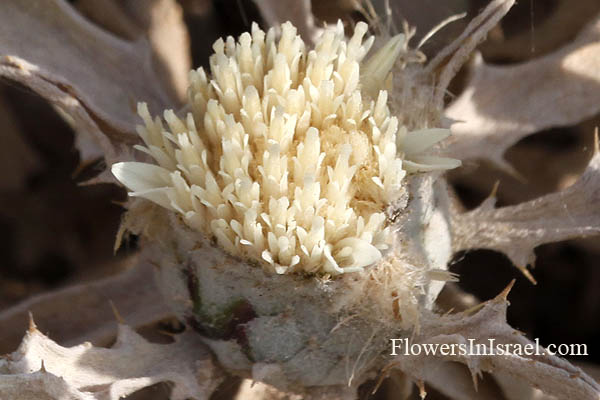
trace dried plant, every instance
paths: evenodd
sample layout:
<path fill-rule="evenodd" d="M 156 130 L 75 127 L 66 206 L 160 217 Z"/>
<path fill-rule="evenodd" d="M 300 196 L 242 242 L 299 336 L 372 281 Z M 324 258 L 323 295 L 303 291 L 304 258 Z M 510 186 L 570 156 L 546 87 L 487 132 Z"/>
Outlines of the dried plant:
<path fill-rule="evenodd" d="M 597 141 L 593 158 L 577 182 L 561 191 L 513 206 L 495 208 L 494 194 L 474 210 L 464 212 L 446 185 L 445 171 L 461 166 L 459 160 L 486 159 L 513 173 L 503 153 L 520 138 L 547 127 L 571 124 L 599 112 L 600 90 L 584 80 L 599 82 L 600 18 L 593 21 L 568 47 L 517 66 L 491 67 L 475 56 L 465 90 L 445 108 L 448 85 L 484 38 L 513 5 L 514 0 L 492 0 L 455 39 L 428 61 L 420 50 L 411 46 L 412 28 L 394 36 L 369 3 L 364 10 L 372 26 L 358 22 L 349 36 L 342 22 L 318 28 L 307 0 L 287 9 L 281 1 L 255 0 L 270 28 L 265 32 L 253 23 L 251 32 L 214 43 L 209 70 L 191 70 L 180 6 L 173 0 L 82 3 L 88 15 L 132 40 L 122 40 L 96 27 L 63 0 L 4 1 L 0 5 L 0 75 L 29 87 L 50 102 L 77 131 L 77 146 L 84 161 L 101 155 L 109 167 L 91 182 L 121 182 L 131 196 L 116 245 L 130 232 L 142 237 L 141 252 L 125 261 L 133 266 L 115 277 L 43 295 L 0 313 L 3 335 L 19 335 L 19 318 L 28 309 L 51 324 L 73 326 L 60 346 L 38 330 L 32 320 L 19 349 L 0 360 L 0 398 L 117 399 L 159 382 L 171 382 L 173 399 L 209 398 L 226 377 L 234 375 L 261 383 L 252 387 L 245 380 L 237 394 L 238 399 L 317 398 L 354 399 L 361 384 L 389 379 L 399 388 L 395 398 L 409 398 L 413 382 L 424 397 L 428 386 L 455 399 L 500 398 L 484 387 L 476 391 L 481 372 L 491 372 L 505 399 L 600 398 L 600 386 L 588 374 L 559 357 L 548 355 L 390 355 L 390 338 L 409 338 L 413 344 L 466 345 L 471 340 L 480 345 L 534 343 L 505 322 L 510 285 L 494 299 L 469 309 L 464 292 L 449 291 L 453 304 L 464 303 L 459 313 L 442 313 L 438 294 L 455 277 L 447 268 L 453 254 L 459 250 L 484 248 L 502 251 L 528 277 L 534 248 L 540 244 L 596 234 L 600 232 L 600 152 Z M 78 316 L 52 314 L 54 303 L 85 302 L 99 293 L 114 300 L 119 324 L 116 342 L 109 349 L 83 341 L 105 344 L 111 339 L 110 315 Z M 151 343 L 134 330 L 173 314 L 187 326 L 167 344 Z M 102 7 L 109 7 L 119 18 L 106 18 Z"/>

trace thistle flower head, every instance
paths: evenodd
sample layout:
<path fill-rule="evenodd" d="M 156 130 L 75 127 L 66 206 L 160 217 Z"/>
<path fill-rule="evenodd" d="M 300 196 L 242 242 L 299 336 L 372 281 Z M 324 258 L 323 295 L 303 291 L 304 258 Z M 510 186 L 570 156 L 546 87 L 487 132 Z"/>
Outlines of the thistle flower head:
<path fill-rule="evenodd" d="M 210 61 L 210 76 L 201 68 L 190 73 L 189 113 L 182 119 L 170 110 L 164 112 L 165 127 L 160 118 L 152 119 L 145 104 L 139 104 L 138 111 L 146 124 L 137 130 L 145 145 L 136 148 L 152 156 L 156 164 L 129 162 L 114 164 L 113 174 L 130 190 L 130 195 L 144 198 L 179 214 L 185 223 L 197 231 L 214 238 L 221 247 L 231 254 L 259 261 L 266 268 L 280 273 L 295 272 L 323 273 L 332 275 L 359 270 L 380 260 L 391 242 L 391 227 L 386 214 L 387 206 L 407 196 L 404 181 L 406 173 L 456 167 L 455 160 L 441 162 L 419 154 L 448 135 L 448 130 L 430 129 L 409 133 L 390 112 L 386 87 L 391 84 L 390 71 L 402 47 L 404 35 L 394 37 L 367 61 L 363 61 L 373 42 L 373 37 L 363 41 L 368 25 L 358 23 L 350 40 L 345 39 L 342 23 L 325 31 L 313 49 L 308 49 L 290 22 L 282 25 L 279 40 L 272 29 L 265 33 L 254 23 L 251 33 L 242 33 L 237 42 L 231 37 L 216 42 Z"/>

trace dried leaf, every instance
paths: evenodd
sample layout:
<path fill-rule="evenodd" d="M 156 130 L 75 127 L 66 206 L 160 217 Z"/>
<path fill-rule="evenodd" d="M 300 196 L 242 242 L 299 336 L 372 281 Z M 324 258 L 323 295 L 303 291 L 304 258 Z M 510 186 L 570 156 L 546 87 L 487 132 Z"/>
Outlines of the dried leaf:
<path fill-rule="evenodd" d="M 308 388 L 305 393 L 300 394 L 289 392 L 284 392 L 262 382 L 245 379 L 240 386 L 239 390 L 234 399 L 235 400 L 356 400 L 356 390 L 348 388 L 336 386 L 324 387 L 316 387 Z"/>
<path fill-rule="evenodd" d="M 471 294 L 464 291 L 454 282 L 447 282 L 446 284 L 436 299 L 435 304 L 438 311 L 443 313 L 448 312 L 459 312 L 473 307 L 479 303 L 478 299 Z"/>
<path fill-rule="evenodd" d="M 441 3 L 436 0 L 427 0 L 416 2 L 412 0 L 371 0 L 371 1 L 376 12 L 382 20 L 382 16 L 388 16 L 392 18 L 393 28 L 397 31 L 401 31 L 402 24 L 405 20 L 411 26 L 416 28 L 415 36 L 412 39 L 413 43 L 418 43 L 433 29 L 443 21 L 452 16 L 460 14 L 469 10 L 469 0 L 446 0 Z M 447 25 L 438 32 L 420 48 L 425 54 L 434 55 L 458 36 L 466 26 L 468 22 L 468 18 L 463 18 Z"/>
<path fill-rule="evenodd" d="M 535 344 L 506 323 L 506 311 L 508 304 L 506 300 L 507 289 L 496 298 L 483 304 L 480 310 L 473 314 L 468 312 L 443 316 L 430 316 L 422 321 L 421 330 L 410 342 L 411 344 L 432 345 L 464 345 L 468 351 L 470 344 L 469 340 L 474 340 L 474 345 L 485 346 L 486 350 L 463 355 L 459 350 L 453 356 L 449 350 L 445 356 L 440 351 L 434 357 L 423 352 L 419 355 L 399 355 L 394 358 L 393 367 L 399 369 L 416 381 L 427 381 L 443 361 L 457 361 L 467 365 L 473 375 L 474 383 L 478 382 L 475 375 L 481 371 L 498 372 L 510 375 L 526 381 L 532 386 L 558 397 L 568 399 L 575 398 L 588 399 L 600 397 L 600 385 L 582 371 L 565 360 L 548 354 L 540 355 L 519 355 L 512 353 L 503 355 L 491 354 L 490 338 L 494 340 L 493 346 L 510 344 L 523 346 L 530 345 L 535 349 Z M 455 384 L 450 379 L 447 384 Z"/>
<path fill-rule="evenodd" d="M 15 57 L 0 57 L 0 77 L 5 77 L 27 86 L 53 104 L 57 110 L 63 117 L 78 133 L 75 138 L 77 148 L 79 149 L 82 162 L 94 160 L 104 156 L 109 163 L 121 158 L 117 155 L 119 151 L 111 141 L 98 126 L 83 104 L 62 87 L 45 79 L 37 74 L 37 68 L 23 60 Z"/>
<path fill-rule="evenodd" d="M 17 122 L 5 103 L 4 99 L 0 97 L 0 125 L 2 128 L 2 133 L 0 136 L 0 171 L 3 171 L 0 180 L 0 192 L 16 191 L 24 189 L 25 181 L 40 165 L 40 160 L 34 150 L 26 143 L 21 135 L 20 128 Z"/>
<path fill-rule="evenodd" d="M 580 124 L 574 128 L 554 129 L 550 135 L 543 132 L 513 146 L 505 153 L 506 160 L 517 170 L 519 175 L 508 175 L 490 163 L 479 163 L 473 160 L 464 163 L 465 168 L 453 171 L 447 177 L 454 186 L 468 187 L 474 196 L 465 199 L 471 209 L 478 204 L 475 198 L 484 199 L 490 192 L 496 182 L 500 182 L 498 193 L 498 201 L 508 205 L 512 205 L 531 200 L 546 194 L 561 190 L 573 184 L 586 168 L 593 153 L 593 139 L 594 122 L 600 122 L 593 119 Z"/>
<path fill-rule="evenodd" d="M 74 4 L 78 11 L 99 26 L 120 37 L 127 40 L 134 40 L 144 34 L 143 30 L 132 16 L 125 12 L 124 5 L 125 1 L 111 0 L 105 0 L 101 3 L 93 0 L 78 0 Z"/>
<path fill-rule="evenodd" d="M 528 264 L 532 264 L 536 258 L 532 250 L 540 244 L 553 242 L 600 233 L 600 154 L 597 147 L 595 153 L 586 170 L 576 183 L 562 191 L 543 196 L 534 200 L 513 206 L 494 208 L 495 200 L 493 196 L 484 201 L 477 209 L 461 214 L 453 214 L 452 225 L 454 240 L 453 246 L 455 250 L 486 248 L 500 251 L 506 254 L 516 266 L 522 269 Z"/>
<path fill-rule="evenodd" d="M 221 373 L 212 363 L 209 352 L 202 343 L 199 335 L 188 331 L 176 336 L 174 342 L 169 344 L 160 344 L 150 343 L 126 325 L 119 325 L 117 340 L 111 349 L 94 347 L 88 342 L 69 348 L 60 346 L 44 335 L 33 324 L 26 334 L 19 349 L 0 362 L 0 398 L 10 398 L 6 396 L 16 391 L 19 399 L 39 399 L 40 392 L 51 398 L 66 398 L 63 396 L 53 397 L 58 389 L 76 394 L 75 399 L 117 400 L 142 388 L 161 382 L 173 382 L 172 400 L 197 399 L 207 399 L 217 386 L 221 378 Z M 37 382 L 40 387 L 33 397 L 22 388 L 32 381 Z M 44 376 L 44 370 L 50 375 Z M 62 381 L 55 377 L 62 377 Z"/>
<path fill-rule="evenodd" d="M 77 285 L 31 298 L 0 313 L 0 341 L 2 345 L 0 353 L 4 353 L 15 347 L 19 342 L 30 312 L 35 316 L 42 330 L 49 333 L 59 342 L 65 344 L 79 343 L 84 339 L 99 344 L 107 344 L 114 336 L 113 324 L 108 322 L 116 320 L 110 302 L 112 302 L 122 317 L 134 327 L 148 324 L 170 316 L 170 311 L 159 295 L 153 277 L 153 267 L 147 263 L 141 263 L 133 268 L 128 269 L 118 275 L 91 283 Z"/>
<path fill-rule="evenodd" d="M 26 374 L 0 375 L 0 393 L 5 399 L 20 400 L 54 400 L 58 399 L 81 400 L 94 400 L 93 396 L 75 389 L 63 379 L 40 368 L 40 370 L 36 372 Z"/>
<path fill-rule="evenodd" d="M 547 128 L 575 124 L 600 112 L 600 17 L 583 31 L 573 43 L 552 54 L 521 64 L 506 66 L 485 65 L 480 56 L 476 58 L 469 83 L 464 91 L 446 111 L 446 117 L 462 122 L 452 125 L 453 135 L 444 153 L 463 160 L 471 158 L 488 159 L 507 170 L 512 170 L 503 157 L 505 150 L 522 138 L 530 134 Z"/>
<path fill-rule="evenodd" d="M 597 381 L 600 381 L 600 366 L 591 362 L 583 361 L 578 361 L 574 363 L 574 364 L 579 367 L 592 377 Z"/>
<path fill-rule="evenodd" d="M 285 1 L 275 0 L 254 0 L 255 3 L 266 23 L 270 26 L 277 26 L 283 22 L 290 21 L 298 30 L 298 32 L 305 41 L 305 42 L 310 43 L 314 41 L 320 31 L 315 25 L 315 21 L 310 0 Z"/>
<path fill-rule="evenodd" d="M 161 72 L 170 88 L 172 88 L 175 96 L 180 100 L 184 100 L 188 87 L 188 74 L 192 67 L 190 48 L 190 40 L 183 16 L 183 11 L 176 0 L 130 0 L 126 2 L 126 7 L 145 29 L 152 47 L 160 62 Z"/>
<path fill-rule="evenodd" d="M 503 21 L 502 25 L 508 28 L 489 38 L 480 48 L 486 59 L 519 61 L 526 60 L 546 54 L 553 51 L 571 41 L 584 26 L 589 23 L 600 10 L 600 3 L 596 0 L 578 0 L 576 8 L 571 0 L 557 0 L 552 3 L 535 3 L 523 2 L 515 7 L 513 15 Z M 522 27 L 515 32 L 511 32 L 515 26 Z"/>
<path fill-rule="evenodd" d="M 242 383 L 235 397 L 235 400 L 302 400 L 302 395 L 289 394 L 282 392 L 269 385 L 260 382 L 256 382 L 246 378 Z"/>
<path fill-rule="evenodd" d="M 506 14 L 515 3 L 515 0 L 492 0 L 485 9 L 472 19 L 460 36 L 450 44 L 440 51 L 428 64 L 424 71 L 425 74 L 430 74 L 438 68 L 443 65 L 439 74 L 435 90 L 435 101 L 440 110 L 442 108 L 447 89 L 451 81 L 471 55 L 478 44 L 485 40 L 487 34 Z"/>
<path fill-rule="evenodd" d="M 532 387 L 524 380 L 504 372 L 503 373 L 497 372 L 493 376 L 500 386 L 506 400 L 519 400 L 523 399 L 536 400 L 557 400 L 554 396 L 545 394 L 540 390 Z"/>
<path fill-rule="evenodd" d="M 168 94 L 167 86 L 162 82 L 153 67 L 150 46 L 145 41 L 129 42 L 118 38 L 100 29 L 81 16 L 64 0 L 33 0 L 25 2 L 17 0 L 0 1 L 0 75 L 20 82 L 36 91 L 69 116 L 79 132 L 85 135 L 110 157 L 116 155 L 104 134 L 117 141 L 134 141 L 137 118 L 135 111 L 135 102 L 145 100 L 155 112 L 176 104 Z"/>
<path fill-rule="evenodd" d="M 505 400 L 491 379 L 485 379 L 478 383 L 477 388 L 473 385 L 472 377 L 468 369 L 464 365 L 454 362 L 441 362 L 432 370 L 428 372 L 426 380 L 428 385 L 449 398 L 455 400 Z"/>
<path fill-rule="evenodd" d="M 77 3 L 77 7 L 95 22 L 126 39 L 136 40 L 143 36 L 147 38 L 157 58 L 158 63 L 157 67 L 163 79 L 168 85 L 166 89 L 176 98 L 183 100 L 185 96 L 188 84 L 188 73 L 191 69 L 190 40 L 183 18 L 183 10 L 176 0 L 128 0 L 124 1 L 106 0 L 101 2 L 90 0 L 81 0 Z"/>
<path fill-rule="evenodd" d="M 413 382 L 404 374 L 400 371 L 394 370 L 390 371 L 385 382 L 385 389 L 386 395 L 382 396 L 378 394 L 380 389 L 376 386 L 380 383 L 379 381 L 375 382 L 375 385 L 372 391 L 375 390 L 375 394 L 377 394 L 377 398 L 381 397 L 381 400 L 405 400 L 414 399 L 413 395 L 414 386 Z"/>

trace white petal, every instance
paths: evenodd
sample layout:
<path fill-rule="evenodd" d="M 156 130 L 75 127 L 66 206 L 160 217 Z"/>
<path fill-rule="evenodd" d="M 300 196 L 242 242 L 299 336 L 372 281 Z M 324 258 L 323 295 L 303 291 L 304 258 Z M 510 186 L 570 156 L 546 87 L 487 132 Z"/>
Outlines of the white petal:
<path fill-rule="evenodd" d="M 426 172 L 438 170 L 447 170 L 456 168 L 462 165 L 461 161 L 456 159 L 443 157 L 431 156 L 416 156 L 409 160 L 404 160 L 403 164 L 404 168 L 407 172 Z"/>
<path fill-rule="evenodd" d="M 353 249 L 350 263 L 346 262 L 342 264 L 344 268 L 351 267 L 361 268 L 372 264 L 378 261 L 382 258 L 382 254 L 377 248 L 366 241 L 356 238 L 345 238 L 336 243 L 335 250 L 342 250 L 347 247 L 349 247 Z"/>
<path fill-rule="evenodd" d="M 170 171 L 158 166 L 150 164 L 138 162 L 122 162 L 113 164 L 111 171 L 116 178 L 131 191 L 135 192 L 139 192 L 157 188 L 171 186 Z"/>
<path fill-rule="evenodd" d="M 402 151 L 407 155 L 412 154 L 419 153 L 450 136 L 450 129 L 432 128 L 434 129 L 426 129 L 409 132 L 401 143 L 398 143 L 398 149 Z"/>
<path fill-rule="evenodd" d="M 172 199 L 175 193 L 173 188 L 165 187 L 155 188 L 147 190 L 134 192 L 130 192 L 129 196 L 135 197 L 139 197 L 144 198 L 153 202 L 165 208 L 170 210 L 174 210 Z"/>

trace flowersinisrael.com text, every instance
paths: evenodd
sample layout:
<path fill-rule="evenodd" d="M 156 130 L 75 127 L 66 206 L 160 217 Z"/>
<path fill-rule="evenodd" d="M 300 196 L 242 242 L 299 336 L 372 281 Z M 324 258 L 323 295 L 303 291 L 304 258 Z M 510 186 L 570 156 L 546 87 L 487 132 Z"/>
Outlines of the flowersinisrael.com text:
<path fill-rule="evenodd" d="M 410 343 L 409 338 L 394 338 L 389 340 L 391 341 L 391 351 L 390 355 L 394 356 L 403 355 L 408 356 L 412 355 L 416 356 L 420 355 L 463 356 L 497 355 L 499 356 L 506 355 L 529 356 L 535 355 L 584 356 L 588 355 L 587 344 L 559 344 L 561 345 L 550 344 L 545 348 L 539 344 L 539 339 L 536 338 L 534 343 L 521 344 L 517 343 L 497 343 L 495 338 L 490 338 L 485 342 L 478 342 L 474 339 L 467 339 L 467 343 Z"/>

